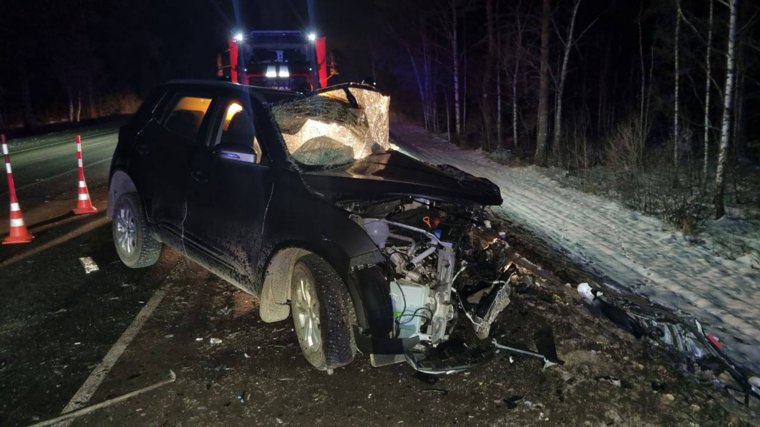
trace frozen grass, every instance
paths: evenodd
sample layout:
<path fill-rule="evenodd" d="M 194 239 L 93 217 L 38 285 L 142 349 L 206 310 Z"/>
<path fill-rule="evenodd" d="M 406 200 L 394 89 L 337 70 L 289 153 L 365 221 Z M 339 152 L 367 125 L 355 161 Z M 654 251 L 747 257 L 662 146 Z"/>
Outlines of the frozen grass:
<path fill-rule="evenodd" d="M 394 123 L 394 133 L 402 142 L 402 148 L 415 156 L 432 163 L 448 163 L 473 174 L 487 178 L 501 187 L 504 203 L 495 211 L 532 232 L 536 238 L 567 254 L 571 259 L 610 283 L 649 297 L 655 302 L 697 317 L 726 344 L 728 352 L 741 361 L 760 371 L 760 222 L 740 215 L 727 217 L 719 221 L 707 221 L 699 237 L 687 236 L 656 216 L 643 214 L 616 201 L 615 187 L 608 187 L 606 196 L 587 193 L 567 185 L 568 175 L 547 176 L 546 170 L 533 167 L 510 167 L 496 162 L 481 152 L 461 150 L 439 138 L 435 138 L 419 127 L 406 123 Z"/>

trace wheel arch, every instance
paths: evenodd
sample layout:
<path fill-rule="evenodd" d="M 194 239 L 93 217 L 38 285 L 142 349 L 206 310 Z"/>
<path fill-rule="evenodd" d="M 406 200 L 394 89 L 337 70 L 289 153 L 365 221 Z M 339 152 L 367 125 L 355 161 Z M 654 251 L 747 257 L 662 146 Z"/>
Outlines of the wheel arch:
<path fill-rule="evenodd" d="M 268 323 L 286 320 L 290 315 L 290 285 L 293 269 L 298 259 L 307 254 L 315 254 L 321 257 L 331 265 L 342 278 L 351 298 L 356 315 L 357 327 L 375 336 L 385 337 L 392 329 L 393 321 L 389 282 L 378 259 L 362 255 L 351 257 L 335 244 L 328 244 L 324 246 L 316 246 L 300 241 L 289 241 L 281 244 L 271 250 L 266 260 L 260 292 L 260 316 L 263 321 Z M 374 261 L 357 264 L 356 260 L 370 260 Z"/>
<path fill-rule="evenodd" d="M 348 287 L 347 275 L 349 271 L 349 256 L 336 245 L 323 242 L 323 245 L 316 245 L 301 241 L 286 241 L 280 243 L 268 252 L 263 270 L 263 277 L 261 281 L 260 300 L 260 316 L 263 321 L 269 323 L 284 320 L 290 315 L 290 308 L 288 304 L 290 297 L 290 282 L 295 264 L 302 257 L 309 254 L 315 254 L 324 259 L 343 278 L 344 282 Z"/>
<path fill-rule="evenodd" d="M 137 189 L 131 177 L 123 170 L 116 170 L 111 176 L 108 194 L 108 198 L 107 217 L 112 219 L 115 205 L 119 197 L 123 194 L 133 192 L 137 192 Z"/>

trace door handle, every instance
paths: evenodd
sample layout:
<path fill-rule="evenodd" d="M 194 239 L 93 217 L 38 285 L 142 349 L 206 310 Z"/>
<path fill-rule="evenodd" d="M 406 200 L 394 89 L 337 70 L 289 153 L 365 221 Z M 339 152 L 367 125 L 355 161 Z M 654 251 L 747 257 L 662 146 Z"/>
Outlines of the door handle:
<path fill-rule="evenodd" d="M 201 171 L 197 170 L 196 170 L 191 173 L 191 177 L 197 182 L 203 184 L 207 183 L 208 179 L 205 173 Z"/>
<path fill-rule="evenodd" d="M 138 154 L 143 155 L 144 155 L 148 154 L 150 150 L 148 145 L 146 144 L 141 144 L 143 143 L 135 145 L 135 148 Z"/>

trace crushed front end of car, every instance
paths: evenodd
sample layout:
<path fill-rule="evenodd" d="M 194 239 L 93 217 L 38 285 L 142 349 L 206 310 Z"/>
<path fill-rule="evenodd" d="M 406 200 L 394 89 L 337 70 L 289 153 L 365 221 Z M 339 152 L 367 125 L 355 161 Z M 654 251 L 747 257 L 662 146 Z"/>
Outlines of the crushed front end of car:
<path fill-rule="evenodd" d="M 376 366 L 405 360 L 418 370 L 429 373 L 450 373 L 460 371 L 487 360 L 493 352 L 488 338 L 493 324 L 510 302 L 510 295 L 514 281 L 520 279 L 520 274 L 510 259 L 510 247 L 485 217 L 485 210 L 477 205 L 410 197 L 378 202 L 344 202 L 340 204 L 350 213 L 351 219 L 361 225 L 387 258 L 385 266 L 394 325 L 392 337 L 406 341 L 404 355 L 373 355 L 372 362 Z"/>
<path fill-rule="evenodd" d="M 350 221 L 361 226 L 384 257 L 384 261 L 370 266 L 353 266 L 358 270 L 365 268 L 380 269 L 385 290 L 368 301 L 355 301 L 356 306 L 379 305 L 389 307 L 372 313 L 386 313 L 391 319 L 373 319 L 388 326 L 388 336 L 367 336 L 367 328 L 356 327 L 354 334 L 359 349 L 369 353 L 374 367 L 406 361 L 419 371 L 431 373 L 450 373 L 464 370 L 489 358 L 494 348 L 488 339 L 494 322 L 509 303 L 513 283 L 519 275 L 511 262 L 509 245 L 487 219 L 487 206 L 500 205 L 502 200 L 499 188 L 486 179 L 478 178 L 448 165 L 431 165 L 389 148 L 389 98 L 367 86 L 345 85 L 274 105 L 272 109 L 288 152 L 299 169 L 302 182 L 312 193 L 342 209 Z"/>

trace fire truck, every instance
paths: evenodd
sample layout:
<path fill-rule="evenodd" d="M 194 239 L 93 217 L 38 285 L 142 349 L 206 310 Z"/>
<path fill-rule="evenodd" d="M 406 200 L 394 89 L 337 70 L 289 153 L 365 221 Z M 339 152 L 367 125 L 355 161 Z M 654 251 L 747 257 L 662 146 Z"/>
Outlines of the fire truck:
<path fill-rule="evenodd" d="M 326 48 L 326 38 L 313 32 L 295 31 L 252 31 L 247 33 L 239 32 L 228 39 L 228 48 L 217 56 L 217 78 L 241 84 L 305 92 L 311 92 L 327 86 L 328 68 L 332 74 L 336 74 L 334 67 L 328 67 L 328 60 Z"/>

